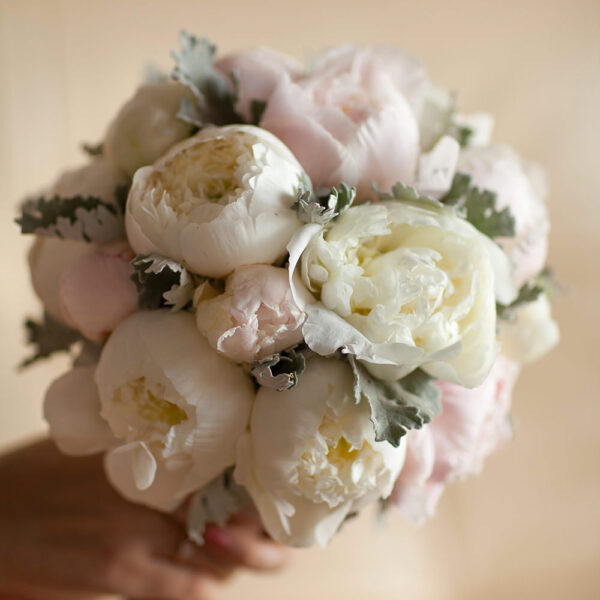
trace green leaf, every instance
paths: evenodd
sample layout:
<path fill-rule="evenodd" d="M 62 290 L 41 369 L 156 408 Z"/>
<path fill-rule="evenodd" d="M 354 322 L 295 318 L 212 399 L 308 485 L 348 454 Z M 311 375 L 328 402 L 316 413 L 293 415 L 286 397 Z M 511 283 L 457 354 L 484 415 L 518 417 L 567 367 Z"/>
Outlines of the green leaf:
<path fill-rule="evenodd" d="M 297 199 L 292 208 L 298 211 L 299 218 L 306 223 L 316 223 L 321 225 L 325 225 L 336 218 L 343 212 L 352 205 L 356 197 L 356 188 L 350 187 L 343 183 L 340 184 L 339 188 L 320 188 L 315 191 L 313 191 L 308 182 L 301 180 L 297 195 Z"/>
<path fill-rule="evenodd" d="M 441 204 L 456 205 L 467 193 L 471 186 L 471 176 L 465 173 L 457 172 L 454 176 L 450 189 L 446 193 L 440 200 Z"/>
<path fill-rule="evenodd" d="M 83 143 L 81 147 L 84 152 L 91 157 L 95 157 L 102 156 L 104 152 L 103 144 L 101 142 L 97 144 L 93 144 Z"/>
<path fill-rule="evenodd" d="M 21 233 L 49 236 L 54 236 L 88 242 L 106 243 L 124 237 L 125 233 L 123 213 L 118 207 L 93 196 L 84 196 L 62 197 L 56 195 L 50 198 L 40 198 L 26 201 L 21 207 L 21 216 L 15 220 L 21 227 Z"/>
<path fill-rule="evenodd" d="M 267 105 L 267 102 L 263 100 L 253 99 L 250 103 L 250 109 L 252 117 L 251 123 L 257 126 L 260 122 Z"/>
<path fill-rule="evenodd" d="M 497 198 L 497 194 L 488 190 L 481 190 L 477 188 L 471 188 L 468 193 L 465 199 L 464 206 L 466 210 L 466 219 L 480 231 L 492 239 L 498 237 L 515 237 L 515 218 L 507 207 L 501 210 L 495 208 Z"/>
<path fill-rule="evenodd" d="M 533 283 L 542 288 L 544 292 L 548 297 L 550 299 L 560 296 L 564 294 L 564 289 L 555 277 L 553 269 L 547 265 L 538 275 L 533 278 Z"/>
<path fill-rule="evenodd" d="M 399 381 L 385 381 L 376 379 L 369 374 L 365 367 L 349 355 L 349 361 L 353 369 L 355 377 L 354 391 L 357 404 L 363 397 L 369 402 L 371 414 L 371 420 L 374 426 L 376 441 L 387 441 L 395 447 L 399 446 L 401 438 L 411 429 L 418 429 L 429 422 L 441 411 L 440 392 L 432 383 L 433 379 L 422 371 L 418 369 Z"/>
<path fill-rule="evenodd" d="M 441 204 L 436 200 L 427 196 L 421 195 L 417 189 L 398 181 L 391 189 L 391 193 L 386 193 L 382 192 L 375 187 L 374 188 L 378 196 L 379 200 L 392 200 L 408 202 L 415 204 L 420 204 L 430 208 L 440 208 Z"/>
<path fill-rule="evenodd" d="M 496 313 L 498 319 L 511 320 L 515 317 L 515 311 L 524 304 L 537 300 L 540 295 L 544 293 L 544 288 L 534 282 L 527 282 L 520 288 L 516 299 L 508 305 L 504 305 L 499 303 L 496 304 Z"/>
<path fill-rule="evenodd" d="M 471 177 L 465 173 L 456 172 L 450 190 L 440 199 L 440 203 L 452 206 L 459 212 L 463 214 L 465 219 L 481 232 L 493 239 L 499 237 L 515 237 L 515 218 L 507 207 L 501 210 L 496 209 L 497 194 L 489 190 L 478 188 L 472 185 Z"/>
<path fill-rule="evenodd" d="M 179 263 L 158 255 L 138 255 L 131 263 L 134 269 L 131 279 L 135 283 L 138 293 L 138 304 L 141 309 L 154 309 L 166 306 L 171 306 L 173 310 L 180 310 L 186 307 L 192 299 L 196 283 L 192 275 Z"/>
<path fill-rule="evenodd" d="M 244 488 L 236 483 L 233 478 L 233 468 L 231 467 L 218 476 L 201 489 L 195 493 L 192 497 L 187 515 L 187 533 L 189 539 L 199 545 L 203 545 L 204 541 L 203 534 L 208 523 L 214 523 L 222 527 L 226 525 L 230 516 L 237 512 L 243 507 L 251 503 L 250 497 Z"/>
<path fill-rule="evenodd" d="M 460 126 L 456 125 L 450 129 L 450 133 L 459 143 L 462 149 L 463 148 L 467 147 L 475 131 L 471 128 L 466 126 Z"/>
<path fill-rule="evenodd" d="M 306 366 L 306 356 L 307 349 L 304 343 L 300 345 L 270 356 L 260 360 L 249 363 L 250 371 L 259 385 L 275 389 L 278 391 L 284 391 L 293 388 L 297 383 L 300 376 L 304 371 Z"/>
<path fill-rule="evenodd" d="M 27 336 L 27 344 L 34 346 L 34 353 L 28 358 L 22 361 L 19 367 L 24 368 L 33 364 L 39 360 L 46 358 L 57 352 L 70 352 L 73 345 L 77 342 L 84 340 L 81 334 L 56 320 L 45 312 L 40 322 L 32 319 L 26 319 L 25 324 Z"/>
<path fill-rule="evenodd" d="M 199 39 L 183 30 L 180 35 L 181 50 L 171 52 L 176 64 L 172 73 L 172 77 L 190 89 L 194 95 L 197 103 L 197 107 L 194 123 L 222 125 L 230 123 L 239 123 L 243 121 L 234 109 L 234 96 L 231 91 L 226 77 L 214 68 L 213 63 L 217 48 L 205 37 Z M 179 113 L 186 116 L 190 115 L 189 107 L 183 103 Z"/>
<path fill-rule="evenodd" d="M 176 117 L 191 125 L 197 129 L 201 129 L 204 125 L 204 116 L 196 105 L 188 98 L 183 97 Z"/>

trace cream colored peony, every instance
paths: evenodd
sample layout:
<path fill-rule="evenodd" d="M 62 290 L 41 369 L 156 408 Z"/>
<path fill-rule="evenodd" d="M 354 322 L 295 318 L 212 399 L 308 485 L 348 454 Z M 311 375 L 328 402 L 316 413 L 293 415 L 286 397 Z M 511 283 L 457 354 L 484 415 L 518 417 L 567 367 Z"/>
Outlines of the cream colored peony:
<path fill-rule="evenodd" d="M 507 303 L 514 299 L 516 292 L 510 280 L 510 265 L 498 246 L 451 210 L 431 203 L 386 202 L 352 207 L 325 228 L 309 224 L 290 241 L 290 274 L 298 268 L 304 283 L 318 302 L 303 307 L 308 316 L 303 329 L 306 342 L 313 351 L 326 356 L 340 348 L 357 356 L 373 375 L 385 379 L 398 379 L 420 366 L 432 376 L 469 387 L 481 384 L 493 364 L 497 351 L 495 336 L 496 322 L 495 300 Z"/>
<path fill-rule="evenodd" d="M 289 150 L 269 132 L 252 126 L 232 126 L 204 129 L 195 136 L 176 146 L 153 166 L 140 169 L 135 175 L 127 204 L 126 224 L 128 237 L 133 249 L 140 253 L 158 253 L 182 263 L 194 273 L 212 277 L 223 277 L 241 265 L 259 263 L 272 263 L 285 254 L 286 244 L 301 223 L 292 207 L 299 181 L 304 175 L 302 168 Z"/>
<path fill-rule="evenodd" d="M 516 312 L 514 320 L 501 323 L 499 337 L 503 354 L 512 360 L 521 365 L 536 361 L 551 350 L 560 341 L 560 332 L 557 323 L 552 319 L 550 303 L 547 295 L 543 294 L 534 301 L 520 306 Z"/>
<path fill-rule="evenodd" d="M 276 540 L 292 546 L 303 547 L 318 544 L 324 546 L 336 532 L 348 514 L 390 494 L 396 477 L 402 466 L 405 454 L 404 443 L 396 449 L 386 442 L 375 442 L 368 404 L 364 400 L 358 405 L 354 403 L 352 371 L 348 365 L 338 360 L 318 358 L 311 359 L 296 388 L 281 393 L 268 388 L 260 388 L 253 408 L 249 431 L 241 439 L 238 447 L 235 480 L 247 488 L 260 514 L 267 532 Z"/>
<path fill-rule="evenodd" d="M 166 310 L 138 312 L 120 324 L 105 345 L 95 375 L 99 393 L 101 416 L 108 424 L 119 444 L 106 455 L 105 463 L 108 476 L 113 485 L 127 498 L 163 510 L 172 510 L 191 492 L 201 487 L 234 462 L 236 441 L 245 430 L 254 394 L 253 384 L 240 368 L 215 353 L 196 329 L 193 316 L 186 312 L 172 313 Z M 74 421 L 72 429 L 78 429 Z"/>
<path fill-rule="evenodd" d="M 171 81 L 144 84 L 137 89 L 133 97 L 124 104 L 108 128 L 103 146 L 106 155 L 113 165 L 130 177 L 142 166 L 150 165 L 167 151 L 173 145 L 189 136 L 192 131 L 192 126 L 177 117 L 183 99 L 192 96 L 190 91 L 181 84 Z"/>

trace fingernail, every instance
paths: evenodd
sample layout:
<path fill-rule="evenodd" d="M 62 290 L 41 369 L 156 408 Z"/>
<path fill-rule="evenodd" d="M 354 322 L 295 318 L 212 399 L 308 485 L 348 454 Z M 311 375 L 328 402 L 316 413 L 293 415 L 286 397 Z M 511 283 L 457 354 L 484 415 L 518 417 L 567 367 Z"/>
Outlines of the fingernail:
<path fill-rule="evenodd" d="M 217 526 L 208 524 L 206 527 L 204 535 L 205 542 L 225 550 L 230 550 L 232 547 L 232 538 L 225 530 Z"/>

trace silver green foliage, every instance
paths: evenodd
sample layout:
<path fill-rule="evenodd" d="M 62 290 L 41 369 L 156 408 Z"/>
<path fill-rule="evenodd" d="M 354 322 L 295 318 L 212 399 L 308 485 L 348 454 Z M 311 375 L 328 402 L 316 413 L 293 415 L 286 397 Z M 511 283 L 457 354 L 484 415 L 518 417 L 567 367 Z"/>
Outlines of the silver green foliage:
<path fill-rule="evenodd" d="M 151 254 L 153 255 L 137 255 L 131 263 L 134 269 L 131 279 L 135 283 L 138 293 L 138 306 L 143 309 L 153 309 L 163 307 L 171 307 L 173 311 L 181 310 L 191 302 L 196 284 L 194 277 L 187 270 L 184 266 L 163 256 Z"/>
<path fill-rule="evenodd" d="M 521 286 L 514 301 L 507 305 L 497 303 L 496 308 L 497 318 L 504 320 L 513 320 L 519 308 L 528 303 L 536 301 L 540 296 L 544 294 L 551 298 L 561 294 L 562 290 L 560 286 L 554 278 L 552 270 L 547 266 L 536 276 Z"/>
<path fill-rule="evenodd" d="M 214 67 L 214 59 L 217 48 L 207 37 L 198 38 L 183 30 L 180 35 L 181 50 L 171 52 L 176 64 L 171 76 L 194 93 L 195 106 L 189 99 L 183 101 L 178 116 L 187 122 L 199 127 L 209 124 L 220 125 L 238 122 L 243 122 L 234 109 L 235 97 L 231 90 L 227 78 Z"/>
<path fill-rule="evenodd" d="M 355 380 L 354 387 L 355 400 L 358 404 L 363 398 L 369 402 L 370 408 L 370 417 L 374 427 L 376 441 L 388 441 L 393 447 L 398 447 L 403 436 L 411 429 L 419 429 L 424 425 L 430 422 L 441 410 L 440 392 L 432 383 L 434 379 L 418 368 L 414 371 L 399 381 L 386 381 L 377 379 L 370 375 L 364 366 L 357 361 L 351 356 L 347 356 L 354 373 Z"/>
<path fill-rule="evenodd" d="M 250 498 L 245 489 L 237 484 L 233 478 L 233 470 L 231 467 L 214 479 L 192 496 L 187 517 L 187 533 L 189 539 L 199 545 L 204 545 L 203 535 L 207 524 L 212 523 L 221 526 L 226 525 L 229 517 L 251 502 Z"/>
<path fill-rule="evenodd" d="M 515 237 L 515 218 L 507 207 L 500 210 L 496 208 L 497 196 L 495 192 L 472 185 L 471 178 L 468 174 L 457 172 L 454 177 L 451 187 L 445 195 L 440 199 L 441 203 L 452 206 L 468 221 L 476 228 L 490 238 L 505 237 Z"/>
<path fill-rule="evenodd" d="M 297 383 L 300 376 L 304 371 L 306 366 L 306 354 L 307 350 L 304 344 L 270 356 L 260 360 L 254 361 L 249 365 L 250 371 L 253 376 L 259 385 L 281 391 L 292 389 Z"/>
<path fill-rule="evenodd" d="M 327 188 L 318 188 L 314 192 L 312 187 L 306 179 L 301 179 L 299 183 L 297 194 L 297 199 L 292 208 L 297 210 L 299 218 L 304 222 L 322 225 L 326 225 L 331 221 L 335 219 L 343 212 L 352 205 L 356 198 L 356 189 L 345 184 L 341 183 L 339 187 Z"/>
<path fill-rule="evenodd" d="M 409 202 L 413 204 L 420 204 L 427 208 L 439 209 L 442 205 L 442 204 L 433 198 L 423 195 L 414 187 L 405 184 L 401 182 L 398 182 L 391 188 L 390 193 L 381 192 L 376 186 L 373 186 L 379 200 L 391 200 Z"/>
<path fill-rule="evenodd" d="M 55 195 L 49 198 L 41 197 L 25 201 L 21 208 L 21 215 L 15 221 L 20 225 L 22 234 L 33 234 L 45 236 L 56 236 L 60 238 L 99 243 L 107 243 L 125 237 L 124 217 L 122 210 L 118 205 L 112 204 L 94 196 L 82 196 L 62 197 Z"/>
<path fill-rule="evenodd" d="M 27 340 L 27 344 L 33 347 L 33 353 L 21 362 L 20 367 L 23 368 L 27 367 L 58 352 L 63 352 L 70 353 L 74 344 L 78 342 L 85 341 L 81 334 L 65 325 L 52 317 L 45 312 L 41 320 L 27 319 L 25 325 Z"/>

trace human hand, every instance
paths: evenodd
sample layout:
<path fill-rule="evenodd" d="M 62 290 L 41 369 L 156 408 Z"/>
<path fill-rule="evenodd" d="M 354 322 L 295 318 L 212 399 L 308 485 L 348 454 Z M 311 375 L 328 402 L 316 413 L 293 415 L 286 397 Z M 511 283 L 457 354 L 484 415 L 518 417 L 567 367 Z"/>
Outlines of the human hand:
<path fill-rule="evenodd" d="M 0 458 L 0 600 L 92 600 L 100 594 L 120 594 L 133 598 L 152 598 L 164 600 L 211 600 L 225 578 L 241 566 L 262 570 L 276 569 L 284 565 L 289 556 L 289 550 L 267 538 L 256 514 L 248 509 L 235 516 L 226 527 L 208 526 L 205 537 L 207 543 L 201 548 L 187 543 L 184 527 L 176 517 L 130 503 L 119 496 L 105 480 L 101 456 L 75 458 L 63 456 L 50 441 L 41 441 Z"/>

